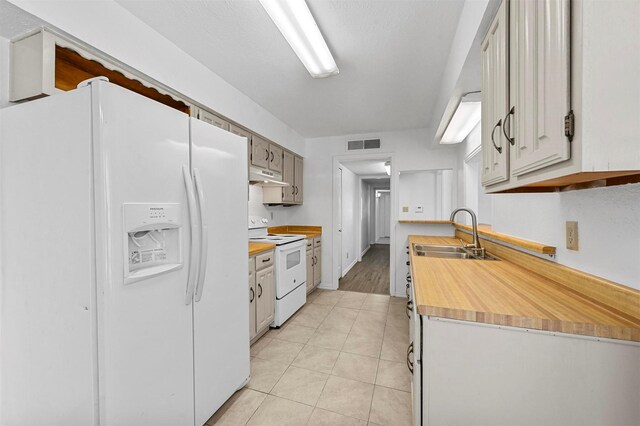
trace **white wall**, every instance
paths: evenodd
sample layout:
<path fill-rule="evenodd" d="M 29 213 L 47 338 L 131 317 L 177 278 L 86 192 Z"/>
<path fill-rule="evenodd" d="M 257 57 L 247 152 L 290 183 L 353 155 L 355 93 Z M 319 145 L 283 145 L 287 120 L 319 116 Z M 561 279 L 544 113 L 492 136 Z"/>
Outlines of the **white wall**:
<path fill-rule="evenodd" d="M 371 218 L 371 185 L 361 181 L 361 185 L 360 192 L 361 196 L 360 205 L 361 224 L 360 235 L 360 256 L 370 247 L 370 235 L 369 230 Z"/>
<path fill-rule="evenodd" d="M 8 105 L 9 93 L 9 40 L 4 38 L 0 37 L 0 108 L 4 108 Z"/>
<path fill-rule="evenodd" d="M 343 276 L 356 264 L 359 252 L 357 246 L 357 235 L 360 230 L 358 223 L 359 208 L 360 204 L 359 191 L 359 178 L 352 171 L 341 165 L 342 173 L 342 246 L 341 250 L 342 260 L 342 274 Z"/>
<path fill-rule="evenodd" d="M 492 194 L 484 197 L 490 197 L 491 217 L 486 221 L 484 216 L 478 219 L 492 224 L 494 231 L 552 245 L 557 247 L 556 262 L 577 269 L 635 288 L 640 290 L 640 183 L 622 186 L 555 193 L 527 194 Z M 565 221 L 579 221 L 579 252 L 566 250 L 565 233 Z M 473 132 L 459 149 L 460 163 L 464 163 L 464 157 L 480 143 L 480 130 Z"/>
<path fill-rule="evenodd" d="M 13 4 L 42 19 L 53 26 L 106 53 L 128 65 L 266 137 L 271 139 L 294 152 L 304 156 L 304 141 L 302 137 L 240 91 L 232 86 L 112 0 L 94 1 L 54 1 L 10 0 Z M 7 60 L 5 55 L 1 61 Z"/>
<path fill-rule="evenodd" d="M 333 252 L 333 240 L 335 232 L 332 213 L 333 199 L 333 157 L 347 155 L 345 147 L 348 138 L 381 138 L 381 146 L 380 153 L 387 153 L 393 156 L 392 166 L 393 172 L 391 178 L 392 182 L 391 189 L 397 181 L 397 171 L 443 168 L 455 168 L 457 160 L 456 150 L 449 148 L 435 149 L 427 147 L 430 129 L 418 129 L 409 131 L 387 132 L 306 139 L 306 153 L 304 174 L 305 190 L 305 201 L 303 206 L 290 213 L 290 223 L 297 224 L 319 225 L 323 227 L 323 242 L 322 287 L 332 288 Z M 392 280 L 393 294 L 404 295 L 404 281 Z M 392 194 L 392 217 L 397 219 L 398 205 Z M 395 257 L 400 259 L 406 254 L 402 251 Z M 356 159 L 358 154 L 352 154 Z"/>

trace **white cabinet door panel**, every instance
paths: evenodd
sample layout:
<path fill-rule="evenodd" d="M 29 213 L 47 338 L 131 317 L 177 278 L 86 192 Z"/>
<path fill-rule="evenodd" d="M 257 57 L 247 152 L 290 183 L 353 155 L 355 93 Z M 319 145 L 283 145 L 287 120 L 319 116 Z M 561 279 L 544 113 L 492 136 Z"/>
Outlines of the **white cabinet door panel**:
<path fill-rule="evenodd" d="M 514 146 L 511 151 L 511 172 L 514 177 L 566 160 L 570 158 L 570 143 L 564 132 L 564 118 L 570 109 L 569 85 L 570 77 L 570 7 L 569 0 L 541 0 L 535 1 L 511 2 L 511 92 L 511 101 L 515 108 L 515 114 L 513 124 Z"/>

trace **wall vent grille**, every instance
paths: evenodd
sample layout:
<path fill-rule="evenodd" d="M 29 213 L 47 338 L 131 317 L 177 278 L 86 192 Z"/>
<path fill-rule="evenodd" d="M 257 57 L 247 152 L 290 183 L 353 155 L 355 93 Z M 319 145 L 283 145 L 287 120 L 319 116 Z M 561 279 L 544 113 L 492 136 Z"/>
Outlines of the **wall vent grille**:
<path fill-rule="evenodd" d="M 372 149 L 379 149 L 381 145 L 380 139 L 369 139 L 365 140 L 357 140 L 347 141 L 347 150 L 349 151 L 353 150 Z"/>

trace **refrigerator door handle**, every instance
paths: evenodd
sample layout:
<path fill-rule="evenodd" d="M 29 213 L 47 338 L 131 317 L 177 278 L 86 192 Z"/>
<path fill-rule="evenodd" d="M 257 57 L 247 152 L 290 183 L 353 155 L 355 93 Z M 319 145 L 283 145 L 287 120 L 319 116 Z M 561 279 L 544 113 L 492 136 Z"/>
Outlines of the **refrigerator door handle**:
<path fill-rule="evenodd" d="M 200 217 L 201 240 L 201 245 L 199 267 L 199 271 L 195 295 L 195 301 L 198 302 L 201 300 L 202 296 L 207 266 L 208 240 L 208 227 L 205 222 L 206 212 L 202 180 L 198 169 L 194 167 L 194 178 L 199 207 Z"/>
<path fill-rule="evenodd" d="M 196 199 L 194 187 L 189 168 L 187 165 L 183 165 L 183 174 L 187 196 L 187 201 L 190 219 L 191 241 L 189 272 L 185 300 L 185 304 L 189 305 L 192 301 L 197 279 L 198 265 L 199 256 L 197 254 L 200 248 L 200 242 L 199 223 L 196 203 Z"/>

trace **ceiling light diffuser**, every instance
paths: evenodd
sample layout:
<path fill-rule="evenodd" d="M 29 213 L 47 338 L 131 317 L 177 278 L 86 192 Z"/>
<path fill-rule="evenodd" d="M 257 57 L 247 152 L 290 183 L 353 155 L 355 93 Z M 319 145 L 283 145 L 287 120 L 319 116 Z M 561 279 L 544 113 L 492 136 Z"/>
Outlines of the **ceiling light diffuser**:
<path fill-rule="evenodd" d="M 463 97 L 460 102 L 447 127 L 440 141 L 441 144 L 454 144 L 462 142 L 476 126 L 481 121 L 481 104 L 480 100 L 466 99 Z"/>
<path fill-rule="evenodd" d="M 301 0 L 259 0 L 261 4 L 313 78 L 323 78 L 338 74 L 339 70 L 331 53 L 305 1 Z"/>

